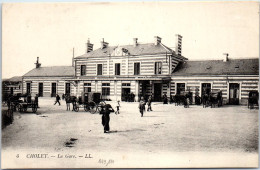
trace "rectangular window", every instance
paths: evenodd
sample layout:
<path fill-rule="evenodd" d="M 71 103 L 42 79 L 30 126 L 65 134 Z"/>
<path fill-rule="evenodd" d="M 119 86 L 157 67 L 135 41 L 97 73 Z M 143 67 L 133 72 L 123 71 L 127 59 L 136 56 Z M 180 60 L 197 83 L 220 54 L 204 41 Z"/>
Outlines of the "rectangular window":
<path fill-rule="evenodd" d="M 110 83 L 102 83 L 102 87 L 105 86 L 110 86 Z"/>
<path fill-rule="evenodd" d="M 97 75 L 102 75 L 102 64 L 97 64 Z"/>
<path fill-rule="evenodd" d="M 87 92 L 91 92 L 91 83 L 84 83 L 84 92 L 89 93 Z"/>
<path fill-rule="evenodd" d="M 81 76 L 87 75 L 86 74 L 86 65 L 81 65 Z"/>
<path fill-rule="evenodd" d="M 155 62 L 155 74 L 162 74 L 162 62 Z"/>
<path fill-rule="evenodd" d="M 65 94 L 70 94 L 71 92 L 71 90 L 70 83 L 66 83 L 65 88 Z"/>
<path fill-rule="evenodd" d="M 26 90 L 27 94 L 30 94 L 31 92 L 31 83 L 27 83 L 26 86 Z"/>
<path fill-rule="evenodd" d="M 105 96 L 110 95 L 110 83 L 102 83 L 102 95 Z"/>
<path fill-rule="evenodd" d="M 201 93 L 202 97 L 204 94 L 208 94 L 208 96 L 211 91 L 211 83 L 203 83 L 201 84 L 202 88 L 201 86 L 201 91 L 202 95 Z"/>
<path fill-rule="evenodd" d="M 140 63 L 134 63 L 134 75 L 140 75 Z"/>
<path fill-rule="evenodd" d="M 185 83 L 177 83 L 177 94 L 182 94 L 180 93 L 185 92 Z"/>
<path fill-rule="evenodd" d="M 130 83 L 122 83 L 122 86 L 130 86 Z"/>
<path fill-rule="evenodd" d="M 116 63 L 115 66 L 115 75 L 120 75 L 120 63 Z"/>

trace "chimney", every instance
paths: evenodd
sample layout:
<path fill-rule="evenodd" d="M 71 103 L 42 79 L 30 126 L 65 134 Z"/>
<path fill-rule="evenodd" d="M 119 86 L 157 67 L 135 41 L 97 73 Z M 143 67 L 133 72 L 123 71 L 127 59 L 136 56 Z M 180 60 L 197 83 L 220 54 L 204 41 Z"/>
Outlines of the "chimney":
<path fill-rule="evenodd" d="M 178 56 L 181 56 L 182 48 L 182 36 L 178 34 L 176 34 L 176 42 L 175 49 L 176 47 L 175 51 Z"/>
<path fill-rule="evenodd" d="M 40 62 L 39 64 L 39 57 L 37 57 L 37 60 L 35 64 L 36 66 L 36 68 L 40 68 L 41 64 Z"/>
<path fill-rule="evenodd" d="M 107 45 L 110 43 L 104 42 L 104 38 L 102 38 L 101 43 L 101 49 L 103 49 L 109 46 Z"/>
<path fill-rule="evenodd" d="M 73 52 L 72 63 L 72 67 L 74 67 L 74 49 L 73 47 Z"/>
<path fill-rule="evenodd" d="M 223 62 L 227 62 L 229 60 L 228 56 L 230 55 L 227 53 L 223 53 L 223 55 L 225 55 L 223 59 Z"/>
<path fill-rule="evenodd" d="M 135 48 L 138 44 L 137 40 L 139 39 L 137 38 L 133 38 L 133 44 Z"/>
<path fill-rule="evenodd" d="M 93 51 L 93 44 L 91 44 L 89 38 L 86 44 L 86 53 L 88 53 L 92 51 Z"/>
<path fill-rule="evenodd" d="M 154 36 L 154 45 L 157 45 L 161 43 L 161 38 L 158 36 Z"/>

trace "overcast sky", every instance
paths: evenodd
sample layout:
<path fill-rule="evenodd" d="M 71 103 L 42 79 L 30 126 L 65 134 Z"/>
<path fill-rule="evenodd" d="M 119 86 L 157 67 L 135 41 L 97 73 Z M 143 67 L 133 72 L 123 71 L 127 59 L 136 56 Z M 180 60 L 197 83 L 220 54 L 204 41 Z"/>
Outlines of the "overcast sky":
<path fill-rule="evenodd" d="M 182 54 L 190 60 L 223 59 L 223 53 L 229 53 L 230 58 L 259 58 L 259 2 L 148 2 L 118 3 L 30 3 L 4 4 L 2 10 L 2 77 L 7 78 L 14 76 L 21 76 L 35 67 L 34 64 L 38 55 L 43 66 L 72 65 L 73 46 L 75 49 L 75 57 L 84 54 L 86 49 L 85 44 L 89 38 L 95 49 L 100 48 L 100 41 L 103 37 L 111 46 L 132 44 L 133 38 L 138 38 L 138 43 L 149 43 L 153 42 L 153 36 L 160 36 L 162 39 L 162 43 L 169 47 L 175 47 L 175 34 L 179 34 L 183 36 L 183 48 Z"/>

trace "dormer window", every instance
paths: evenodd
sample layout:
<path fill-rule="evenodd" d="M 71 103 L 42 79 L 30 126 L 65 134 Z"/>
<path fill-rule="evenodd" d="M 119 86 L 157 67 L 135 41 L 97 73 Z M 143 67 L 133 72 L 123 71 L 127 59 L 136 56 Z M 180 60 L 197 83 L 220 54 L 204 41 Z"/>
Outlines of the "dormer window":
<path fill-rule="evenodd" d="M 86 74 L 86 65 L 81 65 L 81 76 L 87 75 Z"/>
<path fill-rule="evenodd" d="M 162 74 L 162 62 L 155 62 L 155 74 Z"/>
<path fill-rule="evenodd" d="M 102 75 L 102 64 L 97 64 L 97 75 Z"/>

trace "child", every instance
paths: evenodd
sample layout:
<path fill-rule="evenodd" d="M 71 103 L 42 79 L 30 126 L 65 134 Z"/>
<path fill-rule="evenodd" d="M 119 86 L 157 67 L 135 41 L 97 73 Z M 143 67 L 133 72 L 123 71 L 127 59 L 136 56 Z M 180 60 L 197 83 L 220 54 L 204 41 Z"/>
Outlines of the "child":
<path fill-rule="evenodd" d="M 117 109 L 115 113 L 116 114 L 120 114 L 119 111 L 120 105 L 120 101 L 118 99 L 116 109 Z"/>
<path fill-rule="evenodd" d="M 147 111 L 150 111 L 148 110 L 152 111 L 151 105 L 152 101 L 152 97 L 150 95 L 147 103 L 148 104 L 148 108 Z"/>
<path fill-rule="evenodd" d="M 141 99 L 139 103 L 139 110 L 141 114 L 141 117 L 143 117 L 143 113 L 145 109 L 145 102 L 143 97 L 141 97 Z"/>

